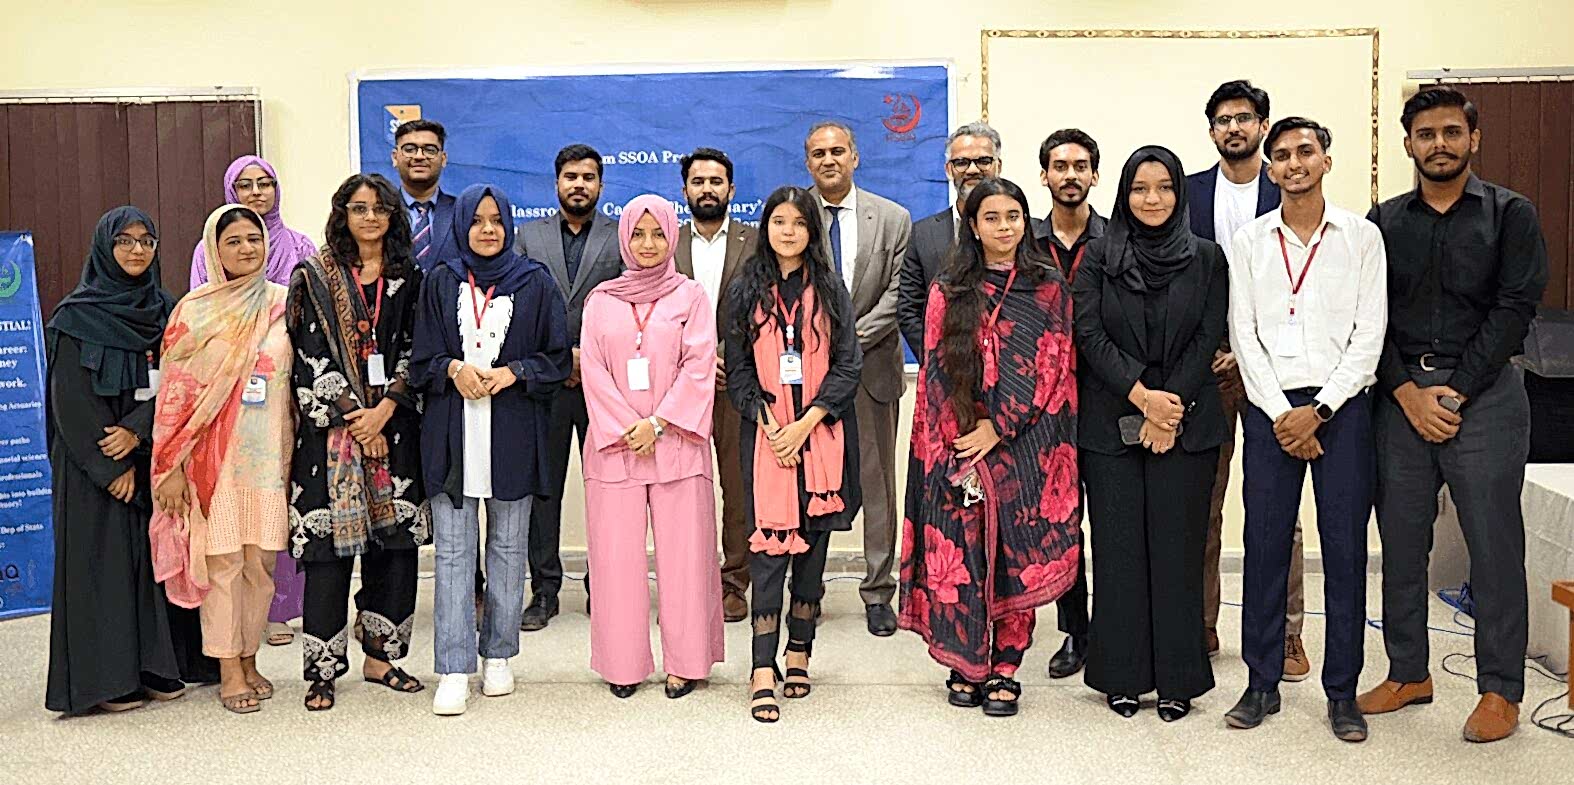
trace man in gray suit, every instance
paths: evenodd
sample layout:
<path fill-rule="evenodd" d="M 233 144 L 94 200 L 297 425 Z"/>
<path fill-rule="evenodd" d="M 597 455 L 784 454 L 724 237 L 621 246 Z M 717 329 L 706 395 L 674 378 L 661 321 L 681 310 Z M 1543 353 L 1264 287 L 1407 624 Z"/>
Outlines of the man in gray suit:
<path fill-rule="evenodd" d="M 955 204 L 914 223 L 910 242 L 899 273 L 899 319 L 901 332 L 917 360 L 922 363 L 925 308 L 930 286 L 943 269 L 951 249 L 956 243 L 959 212 L 972 188 L 987 178 L 1001 176 L 1001 138 L 989 124 L 978 121 L 959 126 L 947 141 L 945 171 L 957 191 Z"/>
<path fill-rule="evenodd" d="M 586 145 L 572 144 L 558 151 L 554 164 L 560 209 L 555 215 L 526 224 L 519 230 L 515 250 L 547 265 L 567 301 L 568 330 L 573 342 L 573 370 L 553 403 L 548 434 L 548 458 L 554 486 L 551 498 L 536 504 L 528 535 L 528 554 L 533 596 L 523 615 L 520 629 L 527 631 L 541 630 L 559 611 L 558 595 L 563 575 L 560 547 L 562 497 L 572 439 L 577 435 L 582 450 L 589 419 L 580 383 L 579 338 L 585 298 L 596 285 L 620 275 L 622 266 L 616 222 L 596 211 L 602 190 L 602 160 L 599 153 Z"/>
<path fill-rule="evenodd" d="M 700 282 L 715 307 L 718 337 L 726 333 L 727 309 L 723 300 L 738 271 L 755 250 L 756 234 L 751 226 L 730 221 L 729 208 L 735 192 L 733 162 L 723 151 L 701 146 L 680 160 L 684 192 L 693 219 L 680 228 L 675 248 L 677 271 Z M 726 395 L 726 374 L 719 340 L 713 419 L 713 439 L 717 457 L 717 475 L 722 491 L 722 580 L 724 617 L 728 622 L 741 621 L 748 616 L 747 592 L 750 581 L 748 562 L 750 534 L 740 459 L 740 416 Z"/>
<path fill-rule="evenodd" d="M 869 633 L 882 637 L 894 634 L 898 624 L 890 603 L 897 587 L 894 571 L 898 500 L 895 484 L 896 438 L 899 401 L 905 385 L 898 323 L 899 273 L 909 242 L 913 224 L 906 208 L 855 185 L 852 178 L 860 160 L 851 128 L 839 122 L 827 121 L 814 124 L 805 140 L 806 165 L 816 184 L 811 190 L 824 209 L 825 237 L 834 265 L 849 289 L 865 364 L 854 405 L 859 429 L 860 483 L 863 495 L 864 553 L 868 570 L 860 588 Z"/>

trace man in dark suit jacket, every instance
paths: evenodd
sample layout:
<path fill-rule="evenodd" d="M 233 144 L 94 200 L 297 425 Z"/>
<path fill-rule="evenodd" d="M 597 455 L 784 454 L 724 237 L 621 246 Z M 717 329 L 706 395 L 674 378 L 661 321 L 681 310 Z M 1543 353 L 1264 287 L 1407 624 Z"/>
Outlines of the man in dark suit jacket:
<path fill-rule="evenodd" d="M 1233 235 L 1241 226 L 1281 206 L 1280 189 L 1268 178 L 1268 167 L 1261 157 L 1261 145 L 1269 127 L 1269 94 L 1247 81 L 1239 80 L 1222 83 L 1209 98 L 1205 108 L 1210 136 L 1221 156 L 1218 164 L 1187 177 L 1192 233 L 1218 243 L 1228 256 Z M 1219 571 L 1224 500 L 1228 488 L 1237 426 L 1245 400 L 1244 386 L 1227 338 L 1216 354 L 1213 369 L 1217 378 L 1229 436 L 1223 443 L 1211 502 L 1209 532 L 1204 561 L 1204 619 L 1210 656 L 1220 649 L 1216 630 L 1220 604 Z M 1286 617 L 1286 680 L 1299 681 L 1311 673 L 1300 639 L 1303 617 L 1301 527 L 1296 525 Z"/>
<path fill-rule="evenodd" d="M 942 269 L 957 237 L 958 210 L 974 187 L 985 178 L 1001 176 L 1001 142 L 998 132 L 984 122 L 973 122 L 959 127 L 950 135 L 946 148 L 945 173 L 956 189 L 956 204 L 913 223 L 912 234 L 899 273 L 899 300 L 898 305 L 900 330 L 915 358 L 922 363 L 924 318 L 929 288 Z"/>
<path fill-rule="evenodd" d="M 732 160 L 721 150 L 703 147 L 680 159 L 685 194 L 693 219 L 680 228 L 675 248 L 675 267 L 682 274 L 700 281 L 715 307 L 718 337 L 725 334 L 728 309 L 723 299 L 738 272 L 755 251 L 756 230 L 745 223 L 730 221 L 729 208 L 735 192 Z M 750 535 L 740 456 L 740 416 L 726 395 L 726 377 L 722 344 L 718 341 L 716 400 L 713 409 L 713 441 L 717 456 L 717 477 L 722 490 L 722 512 L 721 531 L 723 562 L 721 573 L 725 621 L 741 621 L 749 615 L 746 593 L 750 584 L 748 565 Z"/>
<path fill-rule="evenodd" d="M 895 484 L 896 437 L 900 398 L 905 386 L 903 359 L 897 325 L 899 271 L 913 230 L 909 212 L 896 203 L 854 185 L 853 174 L 859 162 L 852 130 L 839 122 L 822 122 L 813 127 L 805 141 L 806 165 L 816 184 L 810 190 L 824 211 L 825 235 L 821 238 L 851 294 L 856 332 L 865 356 L 855 402 L 863 509 L 863 536 L 867 573 L 860 587 L 869 633 L 883 637 L 896 633 L 897 619 L 891 604 L 897 587 L 895 572 L 898 496 Z"/>
<path fill-rule="evenodd" d="M 560 150 L 554 163 L 560 209 L 555 215 L 526 224 L 519 230 L 515 250 L 543 263 L 550 270 L 567 302 L 568 329 L 573 343 L 573 370 L 553 402 L 547 445 L 549 466 L 556 493 L 536 505 L 529 530 L 529 562 L 532 584 L 532 599 L 522 615 L 521 630 L 541 630 L 559 610 L 558 596 L 563 576 L 560 548 L 562 496 L 568 466 L 571 440 L 577 435 L 582 450 L 589 421 L 584 396 L 580 387 L 579 342 L 585 297 L 599 284 L 621 275 L 622 265 L 617 223 L 596 210 L 602 190 L 602 160 L 600 154 L 586 145 L 574 144 Z"/>
<path fill-rule="evenodd" d="M 418 266 L 425 271 L 456 253 L 457 246 L 452 227 L 456 198 L 440 189 L 440 176 L 446 164 L 446 131 L 440 123 L 427 119 L 415 119 L 403 123 L 396 129 L 392 160 L 401 183 L 405 205 L 409 214 L 414 252 Z"/>

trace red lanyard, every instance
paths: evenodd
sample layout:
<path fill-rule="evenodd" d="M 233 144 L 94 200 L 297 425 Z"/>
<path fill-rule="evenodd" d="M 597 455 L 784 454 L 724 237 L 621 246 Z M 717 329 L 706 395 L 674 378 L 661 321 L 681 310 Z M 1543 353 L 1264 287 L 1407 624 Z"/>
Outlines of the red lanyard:
<path fill-rule="evenodd" d="M 1292 272 L 1283 230 L 1279 228 L 1278 232 L 1279 242 L 1287 276 L 1292 286 L 1289 302 L 1290 306 L 1289 316 L 1294 317 L 1296 313 L 1296 299 L 1304 284 L 1308 272 L 1313 263 L 1317 251 L 1320 247 L 1321 240 L 1312 246 L 1298 279 Z"/>
<path fill-rule="evenodd" d="M 792 309 L 789 311 L 781 295 L 779 284 L 775 290 L 776 301 L 785 324 L 787 347 L 790 349 L 796 346 L 794 325 L 801 301 L 801 297 L 793 303 Z"/>
<path fill-rule="evenodd" d="M 1013 266 L 999 300 L 987 320 L 985 326 L 985 338 L 986 348 L 994 333 L 995 327 L 1006 298 L 1014 282 L 1018 272 L 1018 268 Z"/>
<path fill-rule="evenodd" d="M 356 277 L 354 287 L 366 311 L 372 314 L 372 318 L 369 324 L 364 320 L 358 322 L 357 328 L 362 334 L 369 335 L 370 341 L 368 354 L 376 353 L 377 342 L 376 329 L 379 323 L 385 284 L 385 278 L 379 276 L 377 280 L 377 291 L 375 308 L 367 302 L 363 287 Z"/>
<path fill-rule="evenodd" d="M 1067 282 L 1073 281 L 1082 261 L 1087 244 L 1083 243 L 1076 252 L 1070 269 L 1066 273 Z M 1051 253 L 1057 266 L 1059 266 L 1064 270 L 1057 248 L 1052 241 L 1049 245 Z"/>
<path fill-rule="evenodd" d="M 641 317 L 636 304 L 630 303 L 634 318 L 636 327 L 635 348 L 637 356 L 642 346 L 643 332 L 656 306 L 656 302 L 652 301 L 646 311 L 645 315 Z"/>
<path fill-rule="evenodd" d="M 478 304 L 476 298 L 477 285 L 474 275 L 471 271 L 468 275 L 470 287 L 470 295 L 477 332 L 476 348 L 480 349 L 482 345 L 479 334 L 482 328 L 482 319 L 495 294 L 496 285 L 490 286 L 485 295 L 484 301 Z"/>

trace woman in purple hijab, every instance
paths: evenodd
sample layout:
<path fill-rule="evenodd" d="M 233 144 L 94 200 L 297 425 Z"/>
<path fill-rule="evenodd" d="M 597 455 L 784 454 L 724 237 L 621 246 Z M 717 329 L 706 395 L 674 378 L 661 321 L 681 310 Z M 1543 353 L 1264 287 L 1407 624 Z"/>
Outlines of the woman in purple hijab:
<path fill-rule="evenodd" d="M 268 239 L 268 257 L 265 276 L 270 281 L 287 287 L 293 268 L 318 251 L 311 237 L 285 226 L 280 212 L 281 192 L 275 168 L 257 155 L 244 155 L 232 162 L 225 172 L 223 187 L 227 203 L 244 205 L 264 218 Z M 272 645 L 287 645 L 293 641 L 294 633 L 287 622 L 302 616 L 305 575 L 298 571 L 294 560 L 287 550 L 279 552 L 274 570 L 275 592 L 268 619 L 267 642 Z M 192 290 L 208 282 L 204 245 L 199 241 L 193 254 L 190 282 Z"/>

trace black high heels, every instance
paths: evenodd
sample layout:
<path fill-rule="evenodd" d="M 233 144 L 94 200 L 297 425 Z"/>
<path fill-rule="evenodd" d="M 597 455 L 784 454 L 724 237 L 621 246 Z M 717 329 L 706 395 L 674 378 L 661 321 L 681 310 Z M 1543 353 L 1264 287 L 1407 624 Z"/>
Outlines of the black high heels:
<path fill-rule="evenodd" d="M 1106 698 L 1107 705 L 1114 712 L 1124 718 L 1130 718 L 1136 715 L 1140 707 L 1140 703 L 1137 697 L 1133 696 L 1116 694 L 1108 694 Z"/>
<path fill-rule="evenodd" d="M 1185 718 L 1191 710 L 1191 704 L 1189 700 L 1174 700 L 1161 698 L 1158 702 L 1157 712 L 1162 720 L 1166 722 L 1173 722 Z"/>
<path fill-rule="evenodd" d="M 616 698 L 625 699 L 631 697 L 635 694 L 638 688 L 638 684 L 623 685 L 613 684 L 608 684 L 610 691 Z"/>

